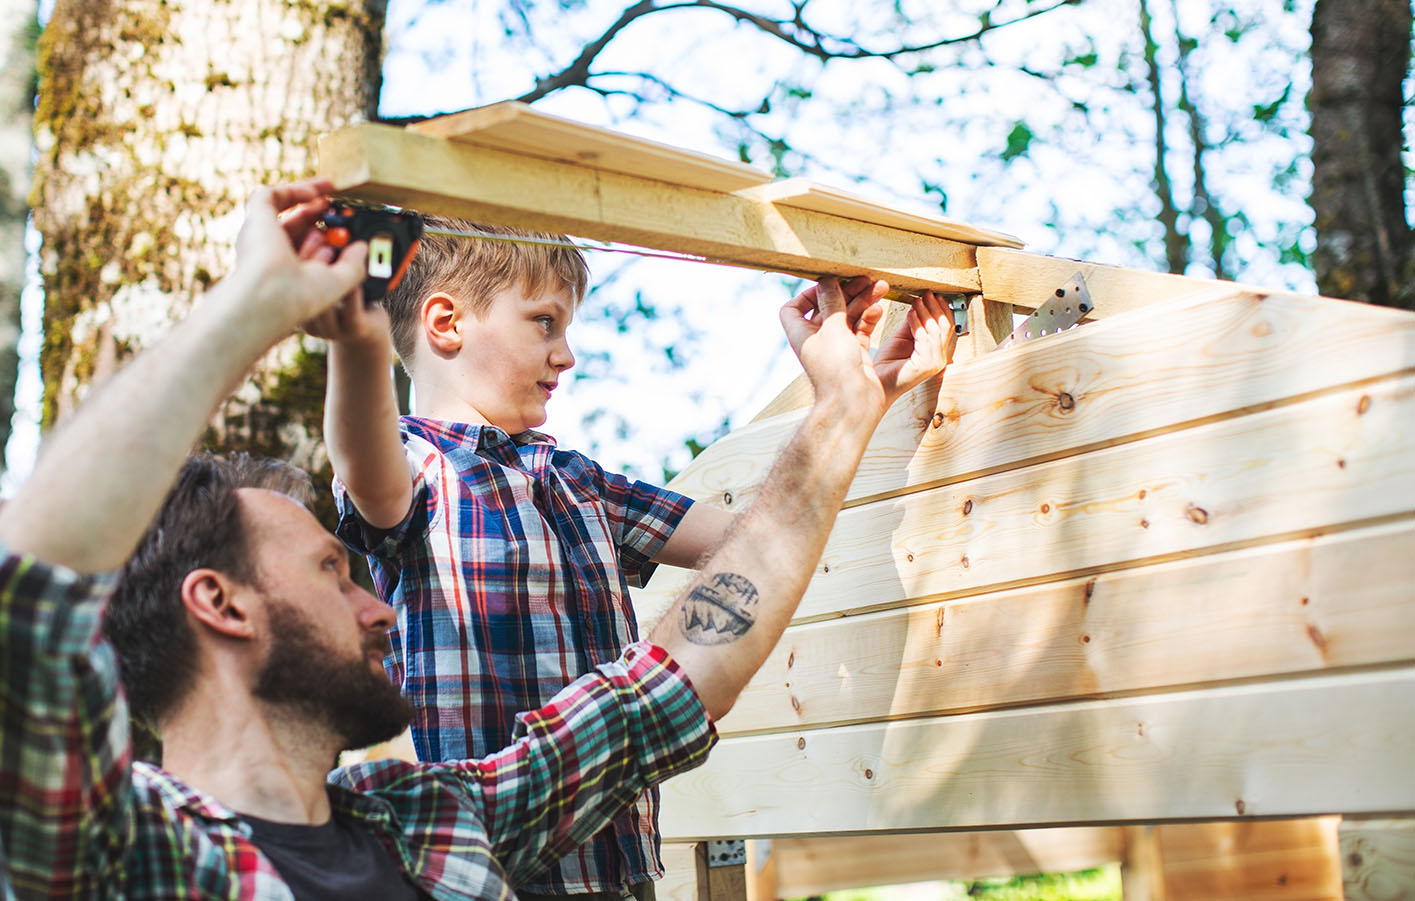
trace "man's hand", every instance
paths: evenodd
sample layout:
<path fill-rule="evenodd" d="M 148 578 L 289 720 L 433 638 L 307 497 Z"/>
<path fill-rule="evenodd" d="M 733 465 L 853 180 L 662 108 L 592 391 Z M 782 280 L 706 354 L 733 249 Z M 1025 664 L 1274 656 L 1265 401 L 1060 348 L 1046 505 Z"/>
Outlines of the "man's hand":
<path fill-rule="evenodd" d="M 362 242 L 349 246 L 339 255 L 315 224 L 330 205 L 326 195 L 333 187 L 327 179 L 311 179 L 285 186 L 257 188 L 248 202 L 247 219 L 236 240 L 237 264 L 230 278 L 239 288 L 251 315 L 269 317 L 289 331 L 322 314 L 339 300 L 351 306 L 363 306 L 359 286 L 366 275 L 368 246 Z"/>
<path fill-rule="evenodd" d="M 930 291 L 915 300 L 901 330 L 886 340 L 872 361 L 869 352 L 869 338 L 884 313 L 877 303 L 889 289 L 887 283 L 860 276 L 842 285 L 836 279 L 826 277 L 782 307 L 780 317 L 790 344 L 811 381 L 819 401 L 838 393 L 880 414 L 899 396 L 944 368 L 951 354 L 954 337 L 951 309 Z"/>

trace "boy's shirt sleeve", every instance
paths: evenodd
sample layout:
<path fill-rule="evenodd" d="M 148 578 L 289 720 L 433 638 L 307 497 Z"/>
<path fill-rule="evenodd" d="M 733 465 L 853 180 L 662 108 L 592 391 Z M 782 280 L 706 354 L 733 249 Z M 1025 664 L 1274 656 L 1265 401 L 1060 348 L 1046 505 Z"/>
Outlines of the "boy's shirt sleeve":
<path fill-rule="evenodd" d="M 621 569 L 630 585 L 640 587 L 646 585 L 656 568 L 652 560 L 677 527 L 694 501 L 685 495 L 642 481 L 631 481 L 622 474 L 608 472 L 593 461 L 586 459 L 596 479 L 596 486 L 605 504 L 619 553 Z"/>
<path fill-rule="evenodd" d="M 352 550 L 363 555 L 390 562 L 397 560 L 410 542 L 418 541 L 427 530 L 436 505 L 430 481 L 423 466 L 415 460 L 405 441 L 404 448 L 413 474 L 413 488 L 411 504 L 402 521 L 390 528 L 382 529 L 369 524 L 357 509 L 343 481 L 336 474 L 332 487 L 339 519 L 334 533 Z"/>
<path fill-rule="evenodd" d="M 119 880 L 122 862 L 135 834 L 128 709 L 121 694 L 116 656 L 100 635 L 103 608 L 116 580 L 113 575 L 87 576 L 0 548 L 0 770 L 0 847 L 3 851 L 4 880 L 19 897 L 94 897 Z"/>

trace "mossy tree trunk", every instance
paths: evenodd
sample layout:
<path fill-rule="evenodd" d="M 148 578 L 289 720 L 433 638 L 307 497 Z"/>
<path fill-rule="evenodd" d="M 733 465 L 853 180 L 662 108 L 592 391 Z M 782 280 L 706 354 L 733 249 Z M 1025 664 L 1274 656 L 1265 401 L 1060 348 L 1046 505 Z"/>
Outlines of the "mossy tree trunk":
<path fill-rule="evenodd" d="M 1411 63 L 1412 12 L 1409 0 L 1316 0 L 1312 25 L 1313 82 L 1310 95 L 1313 178 L 1312 202 L 1317 238 L 1313 264 L 1321 293 L 1415 310 L 1415 244 L 1406 217 L 1405 192 L 1406 173 L 1401 155 L 1404 106 L 1403 85 Z"/>
<path fill-rule="evenodd" d="M 300 178 L 313 172 L 317 135 L 375 113 L 379 86 L 380 41 L 386 0 L 59 0 L 39 43 L 39 99 L 36 115 L 35 221 L 43 239 L 40 261 L 46 300 L 42 367 L 45 427 L 63 418 L 124 357 L 155 341 L 230 265 L 247 195 L 258 185 Z M 215 450 L 244 450 L 280 456 L 328 476 L 320 434 L 324 364 L 323 348 L 314 340 L 294 335 L 270 353 L 214 419 L 205 444 Z"/>
<path fill-rule="evenodd" d="M 20 297 L 24 282 L 26 259 L 24 239 L 32 153 L 32 116 L 35 86 L 35 39 L 38 33 L 36 0 L 0 0 L 0 461 L 10 435 L 18 364 L 17 347 L 20 331 Z"/>

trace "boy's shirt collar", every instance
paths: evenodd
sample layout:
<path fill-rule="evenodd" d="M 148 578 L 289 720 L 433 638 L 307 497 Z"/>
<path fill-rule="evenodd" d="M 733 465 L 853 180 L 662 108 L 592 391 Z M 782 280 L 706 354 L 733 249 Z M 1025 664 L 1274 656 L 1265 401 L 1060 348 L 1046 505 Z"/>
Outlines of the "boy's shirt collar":
<path fill-rule="evenodd" d="M 413 415 L 402 415 L 399 422 L 405 430 L 438 444 L 448 443 L 475 451 L 483 449 L 492 450 L 502 447 L 518 448 L 526 445 L 540 444 L 555 448 L 558 444 L 553 436 L 533 430 L 527 430 L 511 435 L 493 425 L 469 423 L 435 419 Z"/>

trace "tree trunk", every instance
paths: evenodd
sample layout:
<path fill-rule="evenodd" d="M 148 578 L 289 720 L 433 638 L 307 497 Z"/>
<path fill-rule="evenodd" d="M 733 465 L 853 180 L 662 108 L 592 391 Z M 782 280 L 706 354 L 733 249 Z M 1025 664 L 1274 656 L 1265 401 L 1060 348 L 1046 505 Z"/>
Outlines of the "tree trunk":
<path fill-rule="evenodd" d="M 18 364 L 17 347 L 20 329 L 20 297 L 24 282 L 26 259 L 24 240 L 32 154 L 32 117 L 35 83 L 35 60 L 34 43 L 38 30 L 36 0 L 0 0 L 0 463 L 10 435 Z"/>
<path fill-rule="evenodd" d="M 1409 70 L 1412 21 L 1411 0 L 1316 0 L 1312 24 L 1313 83 L 1310 96 L 1313 178 L 1312 203 L 1318 240 L 1313 262 L 1320 292 L 1329 295 L 1415 309 L 1415 260 L 1405 206 L 1405 175 L 1402 159 L 1403 82 Z"/>
<path fill-rule="evenodd" d="M 362 0 L 325 4 L 293 0 L 59 0 L 40 42 L 40 90 L 36 119 L 36 223 L 43 237 L 41 266 L 46 298 L 43 372 L 45 426 L 63 418 L 121 358 L 151 343 L 231 266 L 234 239 L 243 219 L 245 199 L 257 185 L 294 179 L 311 173 L 317 135 L 375 112 L 379 86 L 379 48 L 386 0 Z M 205 443 L 216 450 L 239 449 L 283 457 L 327 476 L 327 462 L 320 439 L 324 357 L 319 341 L 294 336 L 272 350 L 215 418 Z"/>

